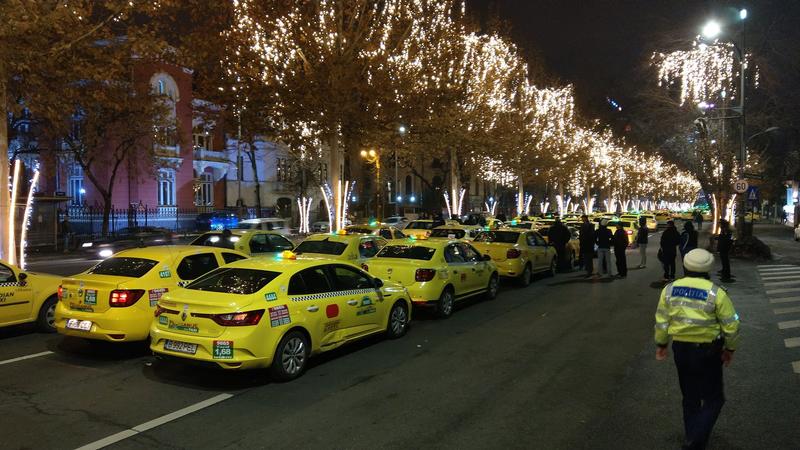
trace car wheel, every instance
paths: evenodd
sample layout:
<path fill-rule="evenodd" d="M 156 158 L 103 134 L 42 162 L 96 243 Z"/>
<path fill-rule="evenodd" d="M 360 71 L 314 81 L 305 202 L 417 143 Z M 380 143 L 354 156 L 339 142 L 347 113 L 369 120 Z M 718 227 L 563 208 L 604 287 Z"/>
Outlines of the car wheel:
<path fill-rule="evenodd" d="M 497 273 L 493 273 L 490 278 L 488 283 L 487 288 L 485 295 L 485 300 L 492 300 L 496 298 L 499 287 L 499 277 Z"/>
<path fill-rule="evenodd" d="M 270 370 L 272 377 L 279 381 L 288 381 L 296 378 L 300 376 L 306 367 L 310 352 L 308 339 L 301 331 L 295 330 L 286 334 L 277 346 L 276 350 Z"/>
<path fill-rule="evenodd" d="M 407 307 L 403 301 L 398 301 L 393 305 L 389 315 L 387 327 L 387 337 L 391 339 L 395 339 L 404 336 L 408 328 L 409 319 Z"/>
<path fill-rule="evenodd" d="M 528 262 L 525 267 L 522 273 L 518 279 L 518 284 L 522 287 L 526 287 L 530 285 L 531 281 L 532 273 L 531 266 Z"/>
<path fill-rule="evenodd" d="M 557 260 L 558 259 L 554 258 L 551 260 L 550 267 L 548 273 L 549 277 L 554 277 L 557 271 Z"/>
<path fill-rule="evenodd" d="M 454 295 L 452 289 L 448 287 L 442 293 L 438 302 L 437 311 L 437 316 L 440 318 L 448 318 L 452 314 L 454 307 L 455 300 Z"/>
<path fill-rule="evenodd" d="M 37 318 L 37 327 L 40 332 L 48 333 L 52 333 L 56 332 L 55 323 L 55 310 L 57 302 L 57 296 L 50 296 L 43 304 L 39 311 Z"/>

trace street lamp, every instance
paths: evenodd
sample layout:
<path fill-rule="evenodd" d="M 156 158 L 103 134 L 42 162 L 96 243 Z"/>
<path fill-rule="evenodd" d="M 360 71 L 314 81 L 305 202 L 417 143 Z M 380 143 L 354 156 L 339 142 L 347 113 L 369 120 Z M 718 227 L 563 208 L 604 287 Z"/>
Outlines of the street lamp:
<path fill-rule="evenodd" d="M 368 150 L 361 150 L 360 155 L 369 163 L 375 165 L 376 171 L 376 219 L 383 219 L 382 197 L 381 190 L 382 192 L 381 178 L 380 153 L 374 149 Z"/>
<path fill-rule="evenodd" d="M 705 24 L 705 25 L 702 29 L 702 34 L 705 38 L 709 39 L 713 39 L 717 37 L 721 32 L 721 27 L 719 23 L 715 20 L 711 20 Z"/>

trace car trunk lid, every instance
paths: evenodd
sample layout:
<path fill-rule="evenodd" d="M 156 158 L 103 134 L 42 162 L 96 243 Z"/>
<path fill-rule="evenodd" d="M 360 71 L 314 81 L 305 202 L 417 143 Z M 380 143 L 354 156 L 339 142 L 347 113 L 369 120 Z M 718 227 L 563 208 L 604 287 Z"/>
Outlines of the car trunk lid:
<path fill-rule="evenodd" d="M 404 286 L 408 286 L 416 282 L 416 273 L 417 269 L 432 269 L 436 266 L 432 261 L 426 260 L 405 259 L 395 258 L 385 258 L 377 257 L 369 260 L 366 264 L 369 273 L 376 277 L 386 281 L 390 281 L 398 283 Z"/>
<path fill-rule="evenodd" d="M 260 320 L 269 320 L 269 316 L 263 318 L 265 307 L 250 306 L 253 302 L 253 295 L 245 295 L 222 293 L 217 292 L 209 293 L 197 290 L 180 288 L 175 291 L 164 295 L 158 303 L 156 326 L 160 329 L 174 333 L 192 336 L 211 337 L 220 336 L 230 325 L 226 325 L 224 321 L 226 315 L 261 310 L 262 312 Z"/>
<path fill-rule="evenodd" d="M 76 277 L 63 279 L 61 285 L 61 300 L 68 309 L 89 312 L 101 313 L 107 311 L 110 307 L 110 303 L 109 299 L 111 292 L 123 286 L 125 282 L 134 278 L 127 279 L 122 277 L 99 275 L 86 274 Z"/>

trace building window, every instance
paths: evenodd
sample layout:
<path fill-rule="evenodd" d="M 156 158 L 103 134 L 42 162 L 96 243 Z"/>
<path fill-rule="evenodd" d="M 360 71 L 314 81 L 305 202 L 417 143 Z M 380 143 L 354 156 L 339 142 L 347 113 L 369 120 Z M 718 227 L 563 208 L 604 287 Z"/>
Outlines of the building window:
<path fill-rule="evenodd" d="M 282 182 L 290 182 L 293 180 L 293 176 L 291 164 L 290 160 L 287 158 L 277 158 L 276 167 L 276 173 L 277 181 Z"/>
<path fill-rule="evenodd" d="M 70 204 L 74 206 L 82 206 L 85 202 L 85 195 L 86 193 L 83 182 L 84 181 L 83 172 L 79 164 L 73 162 L 69 167 L 68 187 L 67 185 L 68 196 L 71 197 Z"/>
<path fill-rule="evenodd" d="M 193 138 L 194 148 L 196 149 L 209 150 L 210 148 L 209 146 L 211 142 L 211 136 L 206 133 L 194 133 Z"/>
<path fill-rule="evenodd" d="M 158 202 L 159 206 L 175 206 L 175 192 L 176 188 L 175 177 L 175 169 L 159 169 L 158 176 L 159 193 L 158 194 Z"/>
<path fill-rule="evenodd" d="M 199 178 L 196 186 L 195 197 L 195 206 L 213 206 L 213 179 L 211 173 L 202 173 Z"/>

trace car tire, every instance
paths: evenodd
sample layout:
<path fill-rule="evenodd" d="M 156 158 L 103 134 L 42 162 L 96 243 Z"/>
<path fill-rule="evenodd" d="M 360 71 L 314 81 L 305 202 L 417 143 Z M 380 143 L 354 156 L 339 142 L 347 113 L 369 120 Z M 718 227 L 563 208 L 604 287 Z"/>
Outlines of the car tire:
<path fill-rule="evenodd" d="M 408 309 L 404 301 L 402 300 L 396 302 L 391 308 L 387 322 L 386 335 L 389 339 L 396 339 L 405 335 L 408 329 L 409 321 Z"/>
<path fill-rule="evenodd" d="M 454 294 L 452 288 L 448 287 L 443 290 L 437 305 L 436 314 L 440 319 L 444 319 L 450 317 L 454 309 L 455 303 L 455 299 Z"/>
<path fill-rule="evenodd" d="M 551 261 L 550 266 L 548 272 L 548 276 L 553 277 L 554 277 L 557 271 L 557 258 L 553 258 Z"/>
<path fill-rule="evenodd" d="M 499 276 L 495 271 L 490 277 L 484 297 L 487 300 L 494 300 L 497 296 L 499 288 Z"/>
<path fill-rule="evenodd" d="M 305 334 L 298 330 L 293 330 L 286 334 L 281 340 L 277 346 L 270 370 L 270 374 L 275 381 L 289 381 L 301 376 L 307 365 L 310 354 L 310 343 Z"/>
<path fill-rule="evenodd" d="M 532 271 L 530 263 L 527 263 L 524 268 L 522 274 L 518 277 L 517 282 L 520 287 L 526 287 L 530 285 L 532 277 Z"/>
<path fill-rule="evenodd" d="M 58 300 L 57 296 L 53 295 L 46 300 L 42 305 L 38 313 L 36 325 L 39 331 L 45 333 L 56 333 L 55 322 L 55 308 Z"/>

